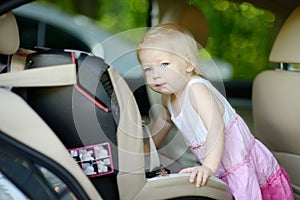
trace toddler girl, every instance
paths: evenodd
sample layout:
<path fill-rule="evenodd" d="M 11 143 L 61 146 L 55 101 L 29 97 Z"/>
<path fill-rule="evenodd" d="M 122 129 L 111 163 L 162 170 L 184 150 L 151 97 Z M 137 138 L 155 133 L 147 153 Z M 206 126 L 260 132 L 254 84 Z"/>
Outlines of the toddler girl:
<path fill-rule="evenodd" d="M 184 29 L 173 23 L 167 23 L 150 28 L 140 42 L 137 52 L 138 58 L 142 66 L 147 84 L 153 90 L 161 94 L 163 110 L 157 118 L 151 131 L 155 143 L 157 147 L 161 144 L 170 129 L 174 124 L 183 135 L 186 143 L 202 165 L 183 169 L 178 173 L 191 173 L 189 182 L 195 182 L 197 187 L 204 185 L 209 177 L 213 175 L 224 181 L 228 186 L 235 200 L 260 199 L 273 199 L 284 200 L 293 199 L 293 194 L 287 172 L 280 166 L 270 151 L 252 135 L 244 121 L 235 111 L 228 102 L 208 80 L 203 77 L 197 67 L 197 57 L 198 49 L 197 43 L 191 35 Z M 145 151 L 149 148 L 146 144 Z"/>

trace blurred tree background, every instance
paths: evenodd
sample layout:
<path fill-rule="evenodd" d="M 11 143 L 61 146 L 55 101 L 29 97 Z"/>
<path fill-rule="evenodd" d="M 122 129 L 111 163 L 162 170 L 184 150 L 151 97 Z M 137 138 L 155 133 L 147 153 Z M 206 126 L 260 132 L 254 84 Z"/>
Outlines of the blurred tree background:
<path fill-rule="evenodd" d="M 213 58 L 217 58 L 225 61 L 229 63 L 233 66 L 234 72 L 232 78 L 236 80 L 251 80 L 261 70 L 272 67 L 268 59 L 271 47 L 273 25 L 275 20 L 274 14 L 264 10 L 256 8 L 251 4 L 245 2 L 241 4 L 234 3 L 224 0 L 187 0 L 188 3 L 200 9 L 206 16 L 210 29 L 210 36 L 206 50 L 210 53 Z M 150 0 L 83 0 L 44 0 L 44 1 L 55 5 L 67 12 L 73 14 L 83 14 L 95 20 L 99 25 L 112 33 L 118 33 L 129 29 L 148 26 L 149 6 Z"/>
<path fill-rule="evenodd" d="M 273 27 L 275 19 L 275 15 L 271 12 L 256 8 L 252 4 L 245 2 L 241 4 L 234 3 L 223 0 L 207 0 L 203 1 L 199 0 L 189 0 L 189 3 L 201 9 L 207 18 L 210 29 L 210 36 L 206 50 L 213 56 L 211 57 L 219 58 L 228 62 L 233 66 L 234 70 L 233 78 L 238 80 L 253 79 L 256 74 L 262 70 L 271 67 L 271 64 L 268 59 L 272 44 L 273 32 Z"/>

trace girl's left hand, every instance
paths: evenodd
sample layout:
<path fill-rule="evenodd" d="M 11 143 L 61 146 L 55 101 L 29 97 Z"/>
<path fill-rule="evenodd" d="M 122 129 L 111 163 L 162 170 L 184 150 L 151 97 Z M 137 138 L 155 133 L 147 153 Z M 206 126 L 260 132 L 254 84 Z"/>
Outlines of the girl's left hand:
<path fill-rule="evenodd" d="M 206 184 L 208 178 L 213 175 L 213 171 L 208 167 L 204 166 L 194 166 L 196 167 L 191 167 L 183 169 L 179 172 L 179 174 L 186 173 L 191 173 L 190 178 L 191 179 L 189 179 L 191 183 L 196 182 L 196 187 L 198 187 L 202 186 Z"/>

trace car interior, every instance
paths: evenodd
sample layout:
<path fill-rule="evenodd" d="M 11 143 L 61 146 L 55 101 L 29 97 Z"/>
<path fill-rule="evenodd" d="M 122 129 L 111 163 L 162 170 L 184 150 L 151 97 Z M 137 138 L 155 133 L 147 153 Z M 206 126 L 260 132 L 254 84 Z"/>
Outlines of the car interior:
<path fill-rule="evenodd" d="M 214 177 L 210 178 L 206 185 L 200 189 L 188 182 L 188 175 L 179 175 L 175 173 L 147 178 L 145 167 L 146 158 L 159 169 L 161 163 L 167 162 L 166 152 L 162 152 L 155 149 L 151 150 L 150 158 L 143 154 L 143 143 L 145 131 L 143 127 L 143 119 L 133 94 L 122 76 L 102 59 L 85 52 L 48 49 L 37 50 L 31 49 L 21 49 L 19 36 L 18 25 L 13 14 L 9 12 L 0 16 L 0 102 L 0 136 L 1 174 L 17 186 L 23 195 L 32 198 L 38 198 L 42 196 L 49 199 L 57 198 L 62 199 L 222 199 L 233 199 L 226 185 Z M 299 146 L 300 138 L 299 131 L 300 105 L 299 100 L 300 76 L 299 70 L 289 66 L 296 66 L 300 61 L 298 46 L 299 40 L 298 34 L 300 26 L 300 8 L 293 9 L 287 6 L 281 11 L 290 17 L 283 17 L 269 57 L 276 67 L 272 70 L 265 70 L 258 74 L 254 80 L 251 90 L 252 95 L 253 127 L 255 135 L 272 151 L 280 163 L 289 173 L 292 184 L 295 199 L 300 200 L 300 155 Z M 70 155 L 68 149 L 81 145 L 88 145 L 105 141 L 109 140 L 112 150 L 115 173 L 92 178 L 88 177 Z M 50 176 L 48 170 L 65 185 L 57 188 L 53 182 L 44 181 Z M 99 102 L 109 106 L 111 113 L 107 116 L 97 104 Z M 201 29 L 203 37 L 199 39 L 204 45 L 207 41 L 208 29 Z M 107 132 L 113 132 L 114 136 L 110 139 L 101 128 L 111 124 L 113 128 L 107 128 Z M 175 20 L 173 15 L 168 16 L 166 11 L 159 22 Z M 19 184 L 18 173 L 29 173 L 28 177 L 21 180 L 24 184 Z M 151 105 L 157 103 L 157 97 L 148 91 Z M 191 7 L 187 7 L 187 12 L 181 14 L 187 19 L 194 11 Z M 25 185 L 34 186 L 41 185 L 34 194 Z M 186 158 L 179 162 L 195 162 L 188 153 Z M 80 130 L 86 131 L 88 136 L 79 135 Z M 176 4 L 173 4 L 171 11 L 177 13 Z M 101 138 L 94 134 L 94 130 L 101 132 Z M 78 106 L 75 115 L 72 110 L 73 105 Z M 157 1 L 162 7 L 167 1 Z M 96 97 L 97 101 L 90 100 L 90 95 Z M 278 10 L 278 4 L 274 4 L 272 8 Z M 106 87 L 99 89 L 104 84 L 108 84 L 110 88 Z M 42 175 L 45 167 L 48 175 Z M 197 16 L 203 17 L 201 13 L 195 12 Z M 106 81 L 99 80 L 103 75 Z M 105 94 L 95 92 L 103 90 Z M 203 26 L 207 26 L 204 19 Z M 38 175 L 33 174 L 38 170 Z M 78 89 L 78 85 L 83 87 Z M 71 125 L 66 126 L 66 122 Z M 95 128 L 93 122 L 97 124 Z M 192 30 L 196 32 L 201 30 Z"/>
<path fill-rule="evenodd" d="M 74 74 L 74 63 L 68 64 L 49 65 L 49 54 L 45 50 L 35 58 L 32 52 L 21 49 L 22 55 L 26 52 L 26 56 L 31 55 L 29 64 L 45 63 L 45 66 L 39 67 L 33 66 L 25 68 L 27 61 L 17 57 L 21 55 L 18 53 L 16 57 L 12 56 L 8 71 L 1 74 L 1 86 L 12 87 L 30 88 L 24 99 L 21 98 L 7 89 L 1 89 L 1 99 L 6 100 L 1 103 L 3 112 L 1 112 L 1 130 L 6 136 L 21 143 L 30 149 L 53 161 L 57 164 L 78 181 L 82 182 L 78 185 L 83 189 L 77 188 L 71 195 L 77 195 L 85 200 L 85 195 L 92 199 L 101 199 L 95 191 L 96 186 L 101 195 L 108 199 L 143 199 L 154 199 L 158 198 L 169 199 L 183 198 L 210 199 L 232 199 L 227 187 L 224 183 L 213 177 L 208 182 L 205 186 L 200 189 L 196 188 L 192 183 L 186 184 L 188 179 L 188 175 L 180 175 L 176 174 L 162 177 L 146 178 L 144 163 L 142 122 L 138 107 L 128 86 L 121 76 L 112 68 L 108 69 L 109 76 L 112 83 L 120 111 L 117 131 L 118 161 L 117 188 L 110 188 L 110 192 L 105 192 L 99 188 L 105 188 L 105 183 L 109 185 L 104 176 L 98 179 L 103 181 L 92 181 L 95 187 L 91 186 L 91 182 L 80 169 L 77 164 L 69 155 L 65 145 L 60 140 L 68 140 L 62 136 L 53 132 L 56 125 L 51 125 L 44 123 L 48 120 L 45 116 L 41 118 L 37 113 L 41 115 L 38 105 L 34 105 L 35 95 L 36 89 L 39 97 L 44 95 L 40 88 L 46 87 L 46 91 L 50 87 L 60 87 L 53 93 L 60 105 L 59 98 L 67 99 L 66 95 L 60 97 L 60 89 L 65 86 L 74 85 L 76 78 Z M 19 50 L 18 30 L 16 22 L 12 13 L 8 13 L 1 16 L 1 26 L 5 27 L 4 36 L 12 31 L 16 34 L 9 34 L 15 37 L 6 38 L 5 44 L 1 49 L 1 54 L 10 56 Z M 78 80 L 82 85 L 89 84 L 89 80 L 85 79 L 91 72 L 84 68 L 80 67 L 81 75 L 77 74 L 79 76 Z M 84 63 L 95 71 L 96 64 L 102 64 L 99 58 L 95 58 L 97 62 L 89 61 Z M 51 105 L 50 101 L 46 100 L 47 106 L 51 110 L 50 115 L 55 114 L 57 105 Z M 9 172 L 9 167 L 5 168 L 3 167 L 2 171 L 7 177 L 16 181 Z M 47 78 L 45 74 L 52 76 L 60 75 L 57 79 Z M 68 134 L 69 139 L 74 143 L 74 139 L 70 138 L 71 132 L 63 132 L 64 135 Z M 72 182 L 65 177 L 60 177 L 66 183 Z M 30 197 L 35 198 L 27 191 L 22 191 Z M 62 60 L 58 55 L 57 57 L 58 63 Z M 21 92 L 16 90 L 19 95 L 25 95 Z M 88 191 L 79 195 L 79 191 Z M 120 192 L 119 198 L 114 196 Z M 50 53 L 51 61 L 54 58 Z M 36 106 L 34 110 L 30 105 Z M 16 110 L 9 109 L 13 106 Z M 134 134 L 128 136 L 128 132 Z M 152 190 L 158 190 L 154 194 Z M 175 189 L 180 185 L 180 189 Z M 14 115 L 18 115 L 17 119 Z"/>

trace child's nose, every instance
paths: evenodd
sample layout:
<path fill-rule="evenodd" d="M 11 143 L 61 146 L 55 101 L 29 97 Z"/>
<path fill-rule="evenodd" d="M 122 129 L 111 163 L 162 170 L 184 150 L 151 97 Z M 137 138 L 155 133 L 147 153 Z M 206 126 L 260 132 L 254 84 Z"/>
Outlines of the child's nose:
<path fill-rule="evenodd" d="M 153 78 L 155 79 L 160 77 L 161 76 L 160 71 L 160 69 L 158 68 L 154 68 L 152 72 L 153 72 Z"/>

